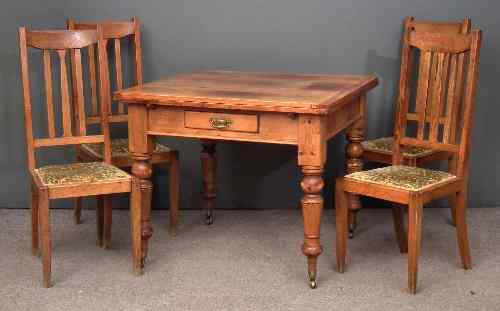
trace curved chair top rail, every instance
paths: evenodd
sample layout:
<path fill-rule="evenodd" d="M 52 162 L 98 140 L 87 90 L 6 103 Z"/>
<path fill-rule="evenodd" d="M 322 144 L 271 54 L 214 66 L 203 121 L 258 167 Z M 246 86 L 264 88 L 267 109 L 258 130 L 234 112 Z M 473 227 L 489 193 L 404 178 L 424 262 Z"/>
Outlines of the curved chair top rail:
<path fill-rule="evenodd" d="M 471 20 L 468 16 L 461 21 L 452 22 L 448 21 L 434 21 L 416 20 L 411 16 L 407 18 L 407 25 L 413 30 L 423 32 L 428 32 L 451 33 L 466 33 L 470 32 L 471 24 Z"/>
<path fill-rule="evenodd" d="M 102 21 L 96 22 L 82 21 L 75 21 L 71 19 L 68 19 L 68 25 L 70 29 L 81 30 L 88 29 L 95 30 L 97 27 L 97 25 L 101 25 L 101 29 L 104 39 L 118 39 L 135 34 L 139 22 L 137 17 L 133 17 L 131 21 Z"/>
<path fill-rule="evenodd" d="M 98 42 L 97 30 L 58 30 L 30 31 L 21 26 L 20 31 L 26 31 L 26 40 L 28 46 L 39 49 L 59 50 L 66 49 L 80 49 L 96 43 Z"/>
<path fill-rule="evenodd" d="M 455 54 L 462 53 L 471 49 L 471 42 L 473 34 L 457 34 L 443 33 L 423 32 L 411 31 L 409 35 L 409 44 L 423 51 L 427 51 L 445 53 L 450 53 Z"/>

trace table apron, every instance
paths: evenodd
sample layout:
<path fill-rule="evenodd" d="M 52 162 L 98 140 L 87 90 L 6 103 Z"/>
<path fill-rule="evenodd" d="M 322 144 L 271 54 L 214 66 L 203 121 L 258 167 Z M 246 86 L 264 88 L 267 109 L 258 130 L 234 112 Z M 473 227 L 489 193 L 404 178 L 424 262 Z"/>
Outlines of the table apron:
<path fill-rule="evenodd" d="M 182 109 L 167 107 L 156 107 L 149 110 L 147 132 L 148 135 L 186 137 L 208 139 L 240 141 L 258 142 L 279 144 L 294 145 L 298 145 L 298 115 L 290 113 L 246 112 L 190 109 Z M 219 125 L 223 127 L 225 122 L 229 123 L 226 128 L 216 129 Z"/>
<path fill-rule="evenodd" d="M 290 145 L 301 145 L 309 140 L 301 135 L 307 132 L 316 140 L 319 148 L 328 140 L 349 127 L 357 121 L 363 118 L 363 102 L 357 98 L 327 115 L 315 115 L 273 112 L 245 112 L 233 110 L 199 109 L 172 107 L 153 106 L 141 104 L 131 104 L 129 110 L 129 126 L 131 126 L 130 137 L 137 137 L 141 143 L 138 150 L 146 150 L 142 146 L 144 140 L 140 137 L 145 134 L 149 136 L 166 136 L 221 140 L 257 142 Z M 299 121 L 308 119 L 314 122 L 317 126 L 311 128 L 310 123 Z"/>

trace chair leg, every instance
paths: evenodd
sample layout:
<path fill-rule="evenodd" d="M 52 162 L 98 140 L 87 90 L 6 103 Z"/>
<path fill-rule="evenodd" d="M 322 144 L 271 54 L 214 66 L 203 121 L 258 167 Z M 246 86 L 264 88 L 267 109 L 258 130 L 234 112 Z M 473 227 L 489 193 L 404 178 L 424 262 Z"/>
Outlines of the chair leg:
<path fill-rule="evenodd" d="M 451 219 L 451 224 L 454 226 L 456 226 L 456 204 L 457 206 L 456 195 L 454 194 L 450 196 L 449 195 L 448 199 L 450 207 Z"/>
<path fill-rule="evenodd" d="M 96 210 L 97 220 L 97 245 L 100 247 L 104 246 L 103 245 L 103 236 L 104 216 L 104 202 L 103 196 L 97 196 L 97 206 Z"/>
<path fill-rule="evenodd" d="M 34 256 L 38 256 L 39 252 L 39 205 L 38 194 L 37 190 L 33 189 L 31 191 L 31 213 L 32 235 L 32 255 Z"/>
<path fill-rule="evenodd" d="M 107 195 L 103 197 L 103 210 L 104 208 L 103 215 L 103 247 L 107 249 L 110 248 L 111 243 L 111 239 L 112 217 L 112 197 L 109 195 Z"/>
<path fill-rule="evenodd" d="M 408 288 L 411 294 L 415 294 L 417 286 L 418 262 L 419 257 L 420 253 L 421 243 L 422 219 L 423 213 L 423 203 L 418 199 L 413 199 L 409 204 L 408 214 L 409 219 L 408 223 L 409 227 L 408 252 Z"/>
<path fill-rule="evenodd" d="M 467 224 L 466 216 L 467 212 L 467 195 L 466 191 L 462 191 L 457 193 L 456 202 L 457 204 L 455 209 L 456 213 L 456 225 L 458 245 L 463 267 L 465 269 L 471 269 L 472 265 L 471 262 L 471 258 L 469 244 Z"/>
<path fill-rule="evenodd" d="M 47 191 L 41 191 L 39 195 L 39 217 L 41 228 L 42 255 L 43 275 L 43 281 L 44 287 L 48 288 L 52 286 L 51 283 L 51 239 L 50 218 L 49 199 Z"/>
<path fill-rule="evenodd" d="M 74 221 L 76 225 L 81 224 L 81 219 L 82 201 L 83 199 L 80 197 L 74 199 Z"/>
<path fill-rule="evenodd" d="M 341 180 L 337 179 L 336 185 L 335 198 L 336 222 L 336 248 L 337 270 L 339 273 L 343 273 L 345 268 L 346 254 L 346 248 L 348 229 L 348 213 L 349 215 L 348 206 L 348 195 L 343 189 Z"/>
<path fill-rule="evenodd" d="M 408 241 L 407 236 L 405 231 L 404 218 L 404 207 L 400 205 L 394 205 L 392 208 L 392 212 L 393 218 L 394 228 L 398 245 L 401 253 L 403 253 L 403 254 L 408 252 Z"/>
<path fill-rule="evenodd" d="M 179 159 L 178 152 L 176 151 L 171 153 L 171 159 L 169 171 L 169 183 L 170 205 L 170 217 L 169 232 L 171 236 L 175 236 L 177 232 L 178 219 L 179 199 L 179 189 L 180 191 L 179 182 L 179 178 L 180 174 L 179 169 Z"/>
<path fill-rule="evenodd" d="M 79 197 L 75 198 L 74 199 L 74 215 L 73 213 L 74 219 L 74 223 L 77 225 L 81 224 L 81 216 L 82 204 L 83 198 Z M 84 162 L 77 154 L 76 158 L 76 162 Z"/>
<path fill-rule="evenodd" d="M 456 202 L 457 197 L 455 193 L 448 197 L 448 202 L 450 206 L 451 220 L 451 224 L 456 227 L 456 212 L 457 200 Z M 457 156 L 453 156 L 448 159 L 448 169 L 452 174 L 456 174 L 457 164 Z"/>

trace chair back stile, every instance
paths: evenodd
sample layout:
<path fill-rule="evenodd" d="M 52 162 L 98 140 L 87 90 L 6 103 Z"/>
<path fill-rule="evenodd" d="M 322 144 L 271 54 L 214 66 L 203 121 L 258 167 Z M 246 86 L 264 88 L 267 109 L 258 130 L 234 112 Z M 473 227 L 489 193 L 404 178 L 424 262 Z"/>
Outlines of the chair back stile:
<path fill-rule="evenodd" d="M 122 58 L 121 43 L 123 39 L 127 39 L 133 43 L 134 49 L 134 57 L 133 57 L 135 82 L 137 86 L 143 83 L 142 60 L 142 53 L 140 31 L 140 23 L 138 18 L 134 17 L 131 21 L 80 22 L 68 19 L 67 24 L 68 29 L 75 30 L 86 30 L 90 29 L 95 30 L 98 26 L 101 27 L 103 40 L 102 44 L 105 51 L 106 61 L 106 75 L 110 81 L 110 63 L 109 56 L 106 49 L 111 42 L 114 52 L 114 84 L 117 90 L 124 89 L 124 77 L 122 65 Z M 91 84 L 91 94 L 92 98 L 91 103 L 91 116 L 86 118 L 86 125 L 96 124 L 99 120 L 99 112 L 98 106 L 103 104 L 97 100 L 96 93 L 97 83 L 96 83 L 94 47 L 90 47 L 89 57 Z M 117 109 L 113 110 L 113 103 L 111 90 L 111 86 L 108 82 L 106 94 L 106 104 L 108 105 L 109 123 L 124 123 L 128 122 L 128 115 L 123 104 L 117 104 Z"/>
<path fill-rule="evenodd" d="M 477 81 L 479 50 L 481 39 L 481 32 L 477 30 L 469 34 L 464 34 L 421 32 L 410 29 L 405 35 L 404 42 L 399 90 L 398 106 L 395 130 L 395 143 L 393 147 L 393 164 L 397 165 L 402 163 L 402 146 L 407 145 L 419 146 L 437 150 L 455 153 L 458 158 L 456 175 L 463 178 L 467 169 L 472 112 Z M 419 53 L 414 111 L 410 111 L 410 91 L 413 53 Z M 414 133 L 410 133 L 409 123 L 415 124 Z"/>
<path fill-rule="evenodd" d="M 81 50 L 99 43 L 99 30 L 83 30 L 73 31 L 65 30 L 29 31 L 24 27 L 20 27 L 19 31 L 21 74 L 22 80 L 28 163 L 28 168 L 33 171 L 36 167 L 35 151 L 39 148 L 56 146 L 75 145 L 86 143 L 104 143 L 104 148 L 109 149 L 109 136 L 105 131 L 100 135 L 87 135 L 85 118 L 82 63 L 81 58 Z M 45 82 L 45 90 L 48 131 L 48 138 L 35 138 L 33 131 L 33 107 L 28 60 L 29 49 L 37 49 L 42 51 L 43 69 L 43 74 Z M 54 105 L 51 54 L 55 52 L 59 60 L 60 74 L 60 88 L 62 123 L 62 136 L 57 138 Z M 71 71 L 72 93 L 69 89 L 68 66 L 67 61 L 68 53 L 71 60 Z M 108 127 L 106 118 L 100 118 L 100 123 L 103 129 Z M 107 84 L 105 77 L 101 83 Z M 110 163 L 110 157 L 104 160 Z"/>

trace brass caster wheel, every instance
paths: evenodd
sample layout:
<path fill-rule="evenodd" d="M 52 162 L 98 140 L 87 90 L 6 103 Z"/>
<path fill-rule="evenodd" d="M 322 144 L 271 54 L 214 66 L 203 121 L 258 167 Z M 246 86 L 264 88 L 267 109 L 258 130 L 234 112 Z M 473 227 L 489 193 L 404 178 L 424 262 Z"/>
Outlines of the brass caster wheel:
<path fill-rule="evenodd" d="M 309 284 L 311 289 L 315 289 L 317 287 L 316 274 L 315 272 L 309 272 Z"/>
<path fill-rule="evenodd" d="M 351 224 L 350 226 L 349 224 L 349 228 L 348 235 L 349 239 L 355 238 L 354 237 L 354 233 L 356 229 L 356 225 L 355 224 Z"/>
<path fill-rule="evenodd" d="M 316 280 L 311 280 L 309 283 L 311 289 L 315 289 L 317 288 L 317 284 Z"/>
<path fill-rule="evenodd" d="M 212 225 L 213 223 L 213 216 L 210 214 L 206 216 L 205 220 L 205 224 L 208 225 Z"/>
<path fill-rule="evenodd" d="M 170 227 L 169 230 L 169 235 L 172 237 L 176 237 L 177 233 L 177 232 L 176 228 Z"/>
<path fill-rule="evenodd" d="M 149 255 L 146 256 L 141 259 L 141 267 L 144 273 L 144 270 L 148 264 L 149 264 L 151 259 Z"/>

